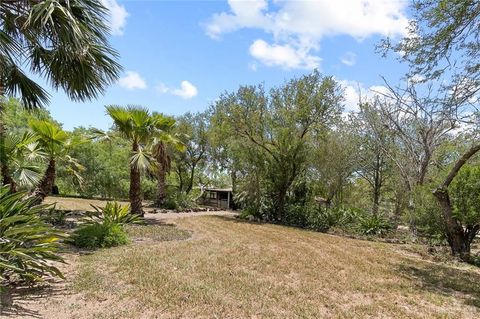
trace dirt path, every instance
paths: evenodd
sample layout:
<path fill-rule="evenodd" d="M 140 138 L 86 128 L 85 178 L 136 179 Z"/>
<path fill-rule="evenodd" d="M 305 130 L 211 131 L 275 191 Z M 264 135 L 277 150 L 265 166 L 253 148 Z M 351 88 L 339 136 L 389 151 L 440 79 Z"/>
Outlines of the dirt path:
<path fill-rule="evenodd" d="M 56 204 L 57 209 L 67 210 L 92 211 L 93 209 L 91 205 L 102 207 L 108 202 L 104 200 L 63 197 L 47 197 L 44 202 L 46 204 Z M 186 217 L 207 216 L 234 216 L 237 214 L 232 211 L 217 211 L 213 210 L 209 211 L 198 212 L 178 213 L 173 211 L 169 211 L 166 213 L 151 213 L 155 210 L 146 205 L 150 204 L 146 202 L 144 209 L 146 213 L 145 218 L 149 221 L 162 221 Z M 122 201 L 118 201 L 123 205 L 129 204 L 128 202 Z"/>

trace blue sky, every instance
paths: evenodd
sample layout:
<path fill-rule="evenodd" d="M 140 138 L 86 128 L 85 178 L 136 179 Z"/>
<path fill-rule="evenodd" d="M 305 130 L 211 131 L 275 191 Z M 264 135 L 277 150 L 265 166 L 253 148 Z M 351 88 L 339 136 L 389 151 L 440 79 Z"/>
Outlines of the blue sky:
<path fill-rule="evenodd" d="M 105 114 L 104 106 L 111 104 L 125 105 L 130 104 L 141 105 L 158 112 L 174 115 L 205 110 L 222 92 L 235 90 L 239 85 L 264 83 L 268 87 L 277 85 L 292 77 L 311 72 L 314 67 L 327 75 L 332 75 L 345 86 L 347 98 L 346 109 L 354 109 L 359 87 L 363 92 L 382 85 L 381 74 L 396 84 L 407 69 L 396 61 L 395 56 L 385 59 L 375 52 L 375 45 L 387 35 L 397 39 L 404 33 L 408 20 L 406 2 L 399 0 L 371 0 L 263 1 L 182 1 L 102 0 L 112 10 L 109 19 L 112 29 L 111 43 L 119 51 L 124 71 L 120 80 L 109 88 L 104 96 L 96 100 L 83 103 L 72 102 L 61 92 L 53 92 L 49 109 L 56 120 L 64 123 L 64 128 L 69 129 L 80 126 L 92 126 L 105 129 L 112 124 Z"/>

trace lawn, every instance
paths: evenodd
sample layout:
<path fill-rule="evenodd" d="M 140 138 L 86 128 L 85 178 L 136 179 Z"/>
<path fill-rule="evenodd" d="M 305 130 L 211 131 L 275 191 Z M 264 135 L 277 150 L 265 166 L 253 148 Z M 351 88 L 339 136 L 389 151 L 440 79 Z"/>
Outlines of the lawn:
<path fill-rule="evenodd" d="M 20 296 L 11 297 L 14 306 L 4 313 L 8 318 L 23 314 L 27 319 L 36 316 L 43 318 L 321 318 L 328 317 L 343 318 L 368 317 L 397 318 L 480 318 L 480 272 L 478 268 L 456 263 L 434 262 L 412 252 L 409 246 L 363 241 L 274 225 L 249 223 L 222 216 L 203 216 L 173 220 L 177 226 L 153 225 L 128 230 L 136 240 L 126 246 L 96 251 L 88 254 L 68 253 L 67 281 L 30 294 L 28 298 Z"/>

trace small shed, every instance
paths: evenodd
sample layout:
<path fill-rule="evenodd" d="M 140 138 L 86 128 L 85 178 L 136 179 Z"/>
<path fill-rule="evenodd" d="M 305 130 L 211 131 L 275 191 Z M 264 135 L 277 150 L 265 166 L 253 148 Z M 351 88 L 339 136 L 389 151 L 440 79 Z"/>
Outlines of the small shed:
<path fill-rule="evenodd" d="M 209 206 L 225 209 L 233 209 L 233 199 L 232 188 L 205 188 L 202 197 L 202 204 Z"/>

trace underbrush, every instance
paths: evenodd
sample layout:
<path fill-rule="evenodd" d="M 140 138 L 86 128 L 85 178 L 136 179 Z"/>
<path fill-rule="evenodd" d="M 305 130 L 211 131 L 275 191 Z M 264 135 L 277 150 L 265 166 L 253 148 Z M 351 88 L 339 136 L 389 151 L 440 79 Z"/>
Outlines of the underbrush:
<path fill-rule="evenodd" d="M 74 231 L 70 238 L 70 242 L 74 245 L 80 248 L 86 248 L 91 249 L 112 247 L 127 244 L 129 240 L 127 233 L 124 228 L 125 225 L 132 224 L 143 224 L 143 219 L 139 216 L 130 213 L 130 209 L 129 205 L 123 206 L 115 202 L 108 202 L 104 208 L 94 207 L 95 211 L 87 213 L 87 217 L 82 226 Z"/>

